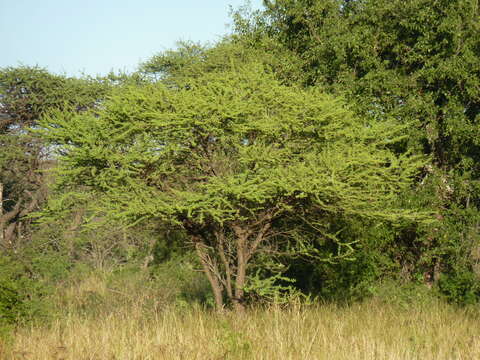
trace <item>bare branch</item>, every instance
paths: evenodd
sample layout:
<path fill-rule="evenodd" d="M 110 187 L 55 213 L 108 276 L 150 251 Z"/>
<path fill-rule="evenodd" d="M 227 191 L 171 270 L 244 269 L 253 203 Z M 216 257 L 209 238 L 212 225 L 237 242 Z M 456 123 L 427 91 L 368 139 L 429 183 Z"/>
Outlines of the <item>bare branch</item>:
<path fill-rule="evenodd" d="M 264 224 L 258 233 L 249 249 L 248 248 L 246 260 L 248 261 L 253 255 L 262 241 L 266 238 L 266 234 L 269 230 L 271 227 L 271 223 L 269 222 L 265 224 Z"/>

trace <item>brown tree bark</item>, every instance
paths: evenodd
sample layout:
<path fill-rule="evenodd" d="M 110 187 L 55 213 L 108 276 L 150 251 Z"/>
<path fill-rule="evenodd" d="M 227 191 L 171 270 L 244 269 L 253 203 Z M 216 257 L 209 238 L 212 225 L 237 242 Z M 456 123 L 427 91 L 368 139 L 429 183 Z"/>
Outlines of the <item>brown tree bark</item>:
<path fill-rule="evenodd" d="M 225 287 L 228 299 L 231 300 L 233 299 L 232 274 L 232 272 L 229 253 L 227 255 L 227 247 L 225 235 L 223 229 L 215 231 L 215 235 L 217 239 L 219 256 L 223 264 L 225 272 Z"/>
<path fill-rule="evenodd" d="M 209 255 L 205 245 L 202 240 L 196 237 L 192 240 L 194 240 L 195 248 L 198 256 L 201 262 L 203 270 L 207 277 L 211 286 L 214 296 L 215 306 L 217 311 L 221 312 L 224 310 L 223 293 L 223 288 L 222 284 L 219 279 L 219 275 L 218 268 L 212 259 Z"/>
<path fill-rule="evenodd" d="M 233 228 L 236 238 L 237 262 L 237 266 L 235 280 L 235 287 L 234 296 L 232 300 L 235 311 L 241 313 L 245 311 L 245 293 L 244 289 L 246 281 L 246 273 L 248 257 L 248 247 L 247 243 L 250 233 L 238 225 L 234 225 Z"/>
<path fill-rule="evenodd" d="M 262 242 L 268 238 L 271 227 L 272 214 L 264 213 L 255 222 L 249 223 L 238 222 L 228 225 L 233 234 L 233 240 L 227 237 L 225 229 L 221 226 L 213 230 L 213 238 L 204 238 L 198 229 L 191 228 L 190 233 L 204 272 L 211 286 L 215 301 L 215 305 L 218 311 L 223 311 L 225 306 L 224 295 L 236 312 L 241 313 L 245 311 L 245 289 L 247 278 L 247 271 L 249 262 L 258 250 Z"/>
<path fill-rule="evenodd" d="M 3 240 L 1 244 L 4 248 L 11 248 L 13 245 L 13 240 L 16 223 L 11 221 L 19 215 L 21 211 L 21 202 L 19 201 L 11 211 L 4 213 L 0 216 L 0 231 L 2 234 L 1 238 Z"/>

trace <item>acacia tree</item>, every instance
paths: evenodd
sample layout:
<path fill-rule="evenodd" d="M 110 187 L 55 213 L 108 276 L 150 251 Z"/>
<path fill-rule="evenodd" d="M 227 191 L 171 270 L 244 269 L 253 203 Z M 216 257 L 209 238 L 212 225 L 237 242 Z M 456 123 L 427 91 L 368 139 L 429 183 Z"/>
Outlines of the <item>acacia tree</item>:
<path fill-rule="evenodd" d="M 82 184 L 97 192 L 102 209 L 131 223 L 154 218 L 182 228 L 186 231 L 212 287 L 217 308 L 222 309 L 226 300 L 240 311 L 245 305 L 245 289 L 252 263 L 259 256 L 278 251 L 287 243 L 290 250 L 306 251 L 306 244 L 295 244 L 291 237 L 285 236 L 296 221 L 284 221 L 291 216 L 314 223 L 328 216 L 366 217 L 391 221 L 406 220 L 414 221 L 426 217 L 418 212 L 396 208 L 393 204 L 397 193 L 407 187 L 422 164 L 421 158 L 394 154 L 390 147 L 401 138 L 402 127 L 355 118 L 342 102 L 315 89 L 307 90 L 281 85 L 259 65 L 249 65 L 223 71 L 207 73 L 169 87 L 160 83 L 137 86 L 128 86 L 116 91 L 100 111 L 76 115 L 59 112 L 42 121 L 44 138 L 60 146 L 59 182 L 65 187 Z"/>

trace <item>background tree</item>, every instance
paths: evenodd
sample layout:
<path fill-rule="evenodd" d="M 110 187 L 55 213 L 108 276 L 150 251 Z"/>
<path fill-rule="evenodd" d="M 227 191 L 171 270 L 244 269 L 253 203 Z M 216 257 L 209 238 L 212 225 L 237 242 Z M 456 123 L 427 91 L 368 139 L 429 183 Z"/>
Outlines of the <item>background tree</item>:
<path fill-rule="evenodd" d="M 320 87 L 328 92 L 346 97 L 352 110 L 365 116 L 373 116 L 382 121 L 393 119 L 398 123 L 407 125 L 408 141 L 398 145 L 397 151 L 410 151 L 432 155 L 432 165 L 426 168 L 416 190 L 404 196 L 422 205 L 435 207 L 441 223 L 427 231 L 419 231 L 391 236 L 391 249 L 401 243 L 402 247 L 393 251 L 409 281 L 420 274 L 430 284 L 439 280 L 441 272 L 447 277 L 462 279 L 476 270 L 477 284 L 480 276 L 478 271 L 480 240 L 478 233 L 479 223 L 479 144 L 478 140 L 480 99 L 479 84 L 480 59 L 479 54 L 480 44 L 479 9 L 477 0 L 433 1 L 420 0 L 398 1 L 351 1 L 329 0 L 320 2 L 284 0 L 265 1 L 265 12 L 246 18 L 237 12 L 237 36 L 249 39 L 263 38 L 274 39 L 295 59 L 295 79 L 306 87 Z"/>
<path fill-rule="evenodd" d="M 42 171 L 52 166 L 53 159 L 41 139 L 29 130 L 36 127 L 40 118 L 53 109 L 58 109 L 78 112 L 97 106 L 108 90 L 110 86 L 107 81 L 99 81 L 95 79 L 77 79 L 51 74 L 39 67 L 0 68 L 0 196 L 1 200 L 0 215 L 0 245 L 12 249 L 15 245 L 15 241 L 28 236 L 28 221 L 25 217 L 40 206 L 45 201 L 47 194 L 47 178 Z"/>

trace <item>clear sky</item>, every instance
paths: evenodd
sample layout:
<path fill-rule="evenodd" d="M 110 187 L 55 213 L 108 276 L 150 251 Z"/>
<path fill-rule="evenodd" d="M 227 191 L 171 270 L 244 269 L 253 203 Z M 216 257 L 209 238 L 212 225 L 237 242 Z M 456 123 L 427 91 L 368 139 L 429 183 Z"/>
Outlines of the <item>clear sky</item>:
<path fill-rule="evenodd" d="M 227 25 L 232 22 L 229 17 L 229 4 L 236 8 L 245 4 L 245 0 L 78 0 L 0 0 L 0 32 L 2 43 L 0 50 L 0 67 L 24 65 L 36 65 L 47 68 L 51 72 L 78 75 L 82 72 L 90 75 L 105 74 L 112 70 L 132 71 L 142 61 L 159 52 L 174 47 L 177 40 L 190 40 L 204 42 L 213 42 L 229 31 Z M 253 9 L 261 8 L 262 0 L 250 0 Z"/>

